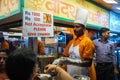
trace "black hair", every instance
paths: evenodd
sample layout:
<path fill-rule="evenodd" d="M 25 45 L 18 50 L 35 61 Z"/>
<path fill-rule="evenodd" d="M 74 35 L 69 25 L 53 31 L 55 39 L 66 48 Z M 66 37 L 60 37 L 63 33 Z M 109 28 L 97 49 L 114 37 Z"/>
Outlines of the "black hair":
<path fill-rule="evenodd" d="M 6 73 L 10 79 L 11 80 L 28 80 L 30 77 L 32 73 L 36 63 L 36 54 L 30 49 L 24 48 L 20 48 L 22 49 L 18 49 L 14 51 L 13 50 L 13 54 L 12 52 L 8 57 L 6 61 L 5 70 L 6 68 Z"/>
<path fill-rule="evenodd" d="M 4 38 L 0 38 L 0 43 L 2 44 L 4 40 Z M 0 44 L 0 46 L 1 46 L 1 45 Z"/>
<path fill-rule="evenodd" d="M 8 56 L 9 54 L 9 52 L 5 49 L 1 48 L 0 51 L 1 52 L 5 52 Z"/>
<path fill-rule="evenodd" d="M 4 49 L 0 49 L 0 52 L 6 52 L 6 50 Z"/>
<path fill-rule="evenodd" d="M 102 36 L 102 32 L 103 33 L 107 31 L 109 31 L 109 29 L 107 28 L 101 28 L 99 32 L 100 36 Z"/>

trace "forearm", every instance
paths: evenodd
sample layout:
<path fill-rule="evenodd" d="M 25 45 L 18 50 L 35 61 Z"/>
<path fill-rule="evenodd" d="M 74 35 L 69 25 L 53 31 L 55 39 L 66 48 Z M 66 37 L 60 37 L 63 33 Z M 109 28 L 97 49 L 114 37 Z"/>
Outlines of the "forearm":
<path fill-rule="evenodd" d="M 119 70 L 117 68 L 117 64 L 114 64 L 114 69 Z"/>
<path fill-rule="evenodd" d="M 76 60 L 64 57 L 62 59 L 61 57 L 61 62 L 64 64 L 71 64 L 82 67 L 89 67 L 91 65 L 92 61 L 92 59 L 83 59 L 85 60 L 74 59 Z"/>
<path fill-rule="evenodd" d="M 114 69 L 118 70 L 117 69 L 117 57 L 114 53 L 113 57 L 113 61 Z"/>
<path fill-rule="evenodd" d="M 58 66 L 56 67 L 57 75 L 61 80 L 73 80 L 73 78 L 64 70 Z"/>
<path fill-rule="evenodd" d="M 114 64 L 114 74 L 118 75 L 119 73 L 117 66 L 117 64 Z"/>

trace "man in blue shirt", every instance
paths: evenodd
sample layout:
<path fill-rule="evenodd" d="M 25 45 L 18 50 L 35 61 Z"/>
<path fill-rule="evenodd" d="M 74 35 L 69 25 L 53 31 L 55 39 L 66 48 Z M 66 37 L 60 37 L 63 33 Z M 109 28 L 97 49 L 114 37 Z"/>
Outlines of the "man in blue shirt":
<path fill-rule="evenodd" d="M 114 80 L 114 74 L 118 74 L 117 65 L 116 67 L 117 61 L 117 60 L 116 56 L 114 52 L 114 46 L 109 40 L 108 42 L 109 35 L 110 37 L 110 32 L 108 28 L 101 28 L 100 33 L 101 38 L 100 36 L 100 38 L 93 41 L 96 49 L 96 64 L 97 62 L 96 67 L 97 80 Z"/>

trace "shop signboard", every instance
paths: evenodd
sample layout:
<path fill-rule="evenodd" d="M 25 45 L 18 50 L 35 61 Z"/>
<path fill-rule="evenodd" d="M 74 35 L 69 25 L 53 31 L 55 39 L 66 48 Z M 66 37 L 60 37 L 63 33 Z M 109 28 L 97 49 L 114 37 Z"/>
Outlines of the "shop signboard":
<path fill-rule="evenodd" d="M 37 11 L 29 10 L 24 9 L 23 14 L 23 31 L 22 29 L 23 36 L 36 37 L 40 36 L 41 37 L 53 37 L 54 36 L 53 27 L 53 14 L 48 12 L 41 12 Z"/>
<path fill-rule="evenodd" d="M 54 19 L 66 21 L 70 22 L 74 22 L 75 17 L 77 8 L 84 8 L 88 10 L 89 12 L 88 20 L 87 23 L 89 24 L 93 24 L 92 26 L 96 25 L 94 26 L 108 27 L 108 20 L 109 16 L 107 15 L 109 15 L 108 11 L 93 4 L 85 0 L 24 0 L 24 8 L 27 9 L 41 11 L 48 12 L 52 12 L 54 15 Z"/>
<path fill-rule="evenodd" d="M 21 4 L 22 0 L 0 0 L 0 20 L 8 17 L 21 12 Z"/>
<path fill-rule="evenodd" d="M 110 30 L 115 32 L 119 32 L 120 34 L 120 15 L 115 13 L 111 11 L 110 14 Z"/>

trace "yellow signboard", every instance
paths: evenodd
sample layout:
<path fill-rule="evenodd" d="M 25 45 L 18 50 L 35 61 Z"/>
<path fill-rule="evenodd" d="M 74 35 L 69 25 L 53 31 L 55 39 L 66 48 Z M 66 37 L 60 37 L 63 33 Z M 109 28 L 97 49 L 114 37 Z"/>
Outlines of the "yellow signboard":
<path fill-rule="evenodd" d="M 15 14 L 16 13 L 20 12 L 20 0 L 0 0 L 0 19 L 2 19 Z"/>
<path fill-rule="evenodd" d="M 76 12 L 77 8 L 82 7 L 80 8 L 84 8 L 88 10 L 90 14 L 89 15 L 88 21 L 87 23 L 101 26 L 105 27 L 108 26 L 108 11 L 99 7 L 96 6 L 90 3 L 85 0 L 24 0 L 24 8 L 26 9 L 40 11 L 47 12 L 51 12 L 55 15 L 53 16 L 64 19 L 73 20 L 75 19 Z"/>

